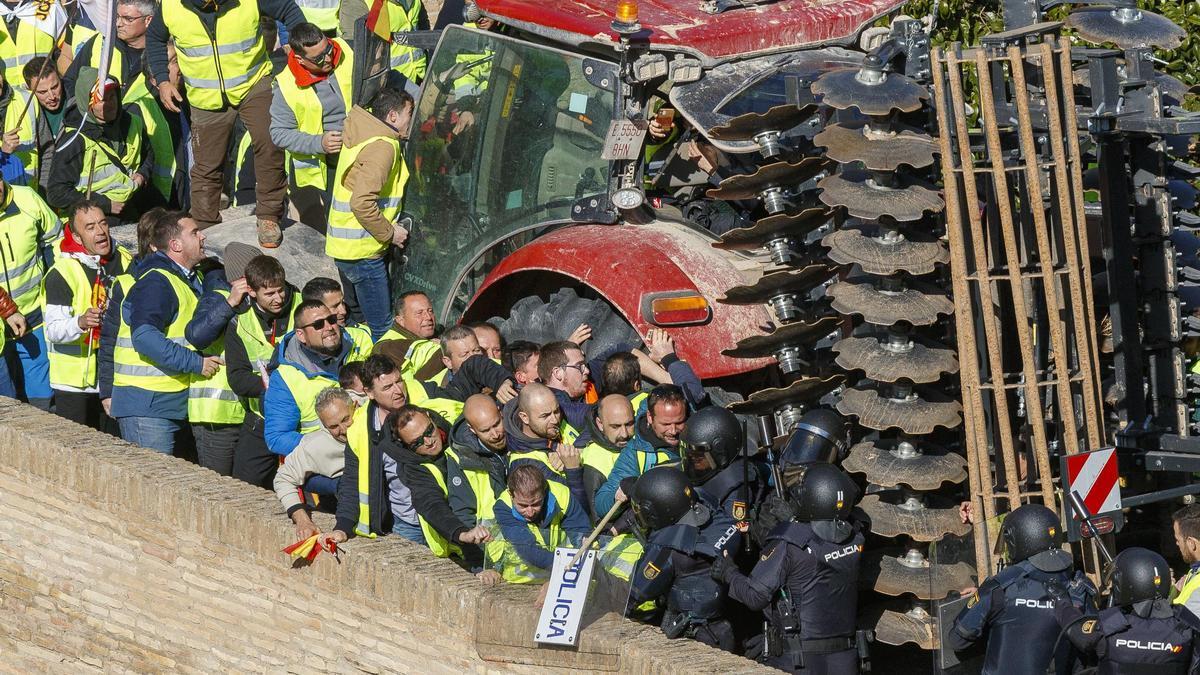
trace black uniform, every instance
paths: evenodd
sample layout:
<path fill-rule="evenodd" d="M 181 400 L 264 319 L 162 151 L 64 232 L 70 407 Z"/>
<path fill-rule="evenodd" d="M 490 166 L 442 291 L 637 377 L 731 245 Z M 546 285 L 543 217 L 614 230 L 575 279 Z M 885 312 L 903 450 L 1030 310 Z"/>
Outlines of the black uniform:
<path fill-rule="evenodd" d="M 1076 648 L 1094 654 L 1100 659 L 1098 675 L 1179 675 L 1200 673 L 1200 620 L 1182 605 L 1172 605 L 1165 599 L 1159 598 L 1102 610 L 1097 617 L 1088 617 L 1067 602 L 1060 600 L 1055 604 L 1055 613 L 1066 630 L 1066 635 Z"/>
<path fill-rule="evenodd" d="M 724 589 L 709 575 L 713 559 L 725 556 L 725 551 L 736 552 L 741 540 L 741 535 L 735 522 L 723 512 L 713 510 L 702 504 L 696 504 L 674 524 L 655 531 L 649 536 L 644 554 L 632 579 L 630 592 L 634 605 L 666 595 L 667 601 L 662 627 L 668 638 L 688 636 L 709 645 L 729 651 L 734 649 L 734 636 L 729 622 L 723 617 Z"/>
<path fill-rule="evenodd" d="M 742 522 L 748 521 L 752 509 L 762 498 L 766 491 L 767 484 L 764 473 L 756 463 L 745 459 L 737 459 L 710 479 L 696 486 L 696 491 L 701 502 L 712 509 L 722 511 L 735 521 Z"/>
<path fill-rule="evenodd" d="M 1053 572 L 1041 571 L 1028 559 L 1009 566 L 983 583 L 956 619 L 947 637 L 947 646 L 957 651 L 966 650 L 981 639 L 986 640 L 987 648 L 982 674 L 1043 675 L 1054 659 L 1056 674 L 1065 675 L 1070 672 L 1075 657 L 1068 641 L 1058 641 L 1060 629 L 1054 613 L 1054 602 L 1050 590 L 1050 586 L 1067 587 L 1070 593 L 1070 605 L 1090 612 L 1094 588 L 1082 575 L 1069 567 Z"/>
<path fill-rule="evenodd" d="M 858 672 L 858 656 L 854 642 L 857 608 L 857 583 L 864 538 L 857 523 L 845 523 L 838 541 L 827 541 L 817 534 L 810 523 L 791 522 L 778 525 L 768 536 L 761 557 L 748 578 L 731 565 L 726 567 L 724 577 L 729 586 L 729 596 L 756 611 L 770 606 L 767 616 L 770 627 L 763 650 L 763 662 L 789 672 L 842 674 Z"/>

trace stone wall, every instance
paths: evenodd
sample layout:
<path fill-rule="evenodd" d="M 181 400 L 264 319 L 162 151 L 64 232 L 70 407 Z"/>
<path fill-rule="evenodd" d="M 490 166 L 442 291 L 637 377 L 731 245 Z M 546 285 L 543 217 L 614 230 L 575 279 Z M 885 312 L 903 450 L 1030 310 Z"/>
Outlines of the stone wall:
<path fill-rule="evenodd" d="M 312 566 L 294 567 L 280 549 L 293 541 L 293 530 L 273 494 L 169 457 L 135 447 L 7 399 L 0 401 L 0 672 L 162 671 L 183 672 L 538 672 L 569 667 L 591 670 L 656 673 L 677 671 L 734 673 L 760 670 L 755 664 L 685 640 L 668 641 L 655 629 L 625 621 L 611 613 L 589 619 L 577 649 L 538 648 L 531 639 L 536 619 L 532 589 L 511 587 L 485 591 L 473 577 L 448 561 L 433 559 L 427 550 L 396 537 L 347 542 L 341 563 L 323 553 Z"/>

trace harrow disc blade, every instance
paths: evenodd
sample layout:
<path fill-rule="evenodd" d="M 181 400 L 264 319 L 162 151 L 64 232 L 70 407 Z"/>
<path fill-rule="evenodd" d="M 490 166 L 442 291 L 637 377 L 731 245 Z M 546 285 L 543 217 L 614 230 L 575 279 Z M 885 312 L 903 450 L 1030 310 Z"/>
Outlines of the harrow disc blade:
<path fill-rule="evenodd" d="M 725 233 L 719 242 L 712 243 L 713 247 L 728 250 L 748 250 L 762 247 L 767 241 L 784 236 L 794 237 L 799 239 L 828 222 L 832 211 L 822 205 L 811 208 L 806 208 L 797 212 L 776 214 L 760 219 L 752 227 L 735 229 Z"/>
<path fill-rule="evenodd" d="M 1165 17 L 1154 13 L 1133 8 L 1094 7 L 1076 10 L 1067 16 L 1066 24 L 1075 30 L 1083 39 L 1096 43 L 1111 43 L 1123 49 L 1143 47 L 1151 47 L 1170 50 L 1179 46 L 1187 36 L 1186 31 Z"/>
<path fill-rule="evenodd" d="M 794 188 L 817 175 L 830 164 L 826 159 L 818 157 L 807 157 L 797 162 L 791 163 L 782 161 L 759 167 L 753 173 L 735 175 L 725 179 L 715 188 L 710 189 L 705 193 L 710 198 L 724 200 L 742 200 L 758 198 L 763 191 L 773 188 Z"/>
<path fill-rule="evenodd" d="M 873 389 L 846 388 L 835 408 L 844 415 L 855 415 L 862 426 L 880 431 L 896 428 L 910 435 L 922 435 L 931 433 L 939 427 L 954 429 L 962 423 L 960 402 L 935 398 L 933 394 L 926 394 L 927 398 L 914 394 L 909 395 L 902 399 L 892 398 Z"/>
<path fill-rule="evenodd" d="M 908 643 L 914 643 L 924 650 L 931 651 L 937 647 L 938 642 L 934 634 L 934 623 L 932 617 L 924 612 L 917 614 L 912 612 L 904 613 L 889 609 L 884 609 L 874 624 L 875 639 L 881 643 L 898 646 Z"/>
<path fill-rule="evenodd" d="M 904 551 L 885 549 L 865 556 L 861 568 L 860 585 L 890 596 L 913 595 L 922 600 L 935 600 L 944 598 L 951 593 L 974 585 L 972 579 L 973 567 L 965 562 L 938 564 L 922 557 L 907 558 Z"/>
<path fill-rule="evenodd" d="M 960 484 L 967 478 L 966 460 L 961 455 L 927 445 L 921 445 L 919 454 L 907 456 L 897 450 L 900 440 L 885 440 L 861 442 L 852 447 L 847 458 L 843 463 L 843 467 L 847 472 L 864 474 L 868 482 L 886 487 L 905 485 L 917 490 L 936 490 L 944 483 Z"/>
<path fill-rule="evenodd" d="M 953 302 L 935 287 L 910 279 L 905 281 L 905 287 L 898 291 L 884 290 L 867 278 L 857 277 L 831 284 L 825 293 L 833 299 L 831 307 L 838 313 L 861 316 L 869 323 L 881 326 L 890 326 L 902 321 L 918 326 L 933 325 L 940 316 L 953 314 Z"/>
<path fill-rule="evenodd" d="M 970 531 L 970 525 L 962 523 L 958 507 L 944 508 L 930 508 L 922 506 L 910 508 L 886 501 L 878 494 L 872 494 L 863 498 L 859 506 L 871 519 L 871 533 L 887 537 L 906 536 L 916 541 L 927 542 L 937 541 L 947 535 L 963 536 Z"/>
<path fill-rule="evenodd" d="M 889 275 L 901 271 L 916 275 L 931 274 L 939 264 L 949 264 L 949 252 L 945 245 L 935 237 L 925 233 L 908 231 L 897 233 L 885 232 L 883 237 L 876 236 L 878 232 L 869 232 L 875 226 L 860 223 L 852 225 L 846 225 L 822 238 L 821 244 L 830 249 L 829 256 L 834 262 L 844 265 L 859 264 L 864 272 L 877 275 Z"/>
<path fill-rule="evenodd" d="M 908 335 L 906 343 L 894 344 L 887 335 L 849 337 L 838 341 L 832 349 L 837 355 L 835 362 L 845 370 L 862 370 L 868 379 L 891 383 L 906 379 L 918 384 L 935 382 L 945 373 L 956 373 L 959 367 L 956 354 L 953 350 Z"/>
<path fill-rule="evenodd" d="M 801 321 L 780 326 L 768 334 L 748 337 L 738 342 L 735 348 L 722 351 L 723 355 L 736 358 L 756 358 L 770 356 L 779 349 L 790 346 L 806 346 L 812 344 L 836 330 L 841 321 L 840 317 L 828 316 L 811 321 Z"/>
<path fill-rule="evenodd" d="M 921 168 L 932 164 L 937 148 L 934 139 L 916 128 L 903 126 L 893 130 L 882 131 L 874 129 L 865 121 L 829 125 L 814 137 L 814 144 L 827 149 L 826 156 L 842 164 L 861 162 L 868 170 L 893 171 L 902 166 Z"/>
<path fill-rule="evenodd" d="M 817 262 L 798 269 L 791 269 L 766 273 L 753 284 L 731 288 L 718 302 L 735 305 L 762 304 L 772 297 L 785 293 L 803 294 L 830 278 L 836 271 L 836 267 Z"/>
<path fill-rule="evenodd" d="M 887 216 L 899 222 L 917 221 L 928 212 L 940 212 L 944 207 L 944 201 L 936 191 L 922 185 L 911 179 L 903 179 L 898 188 L 881 185 L 867 172 L 855 170 L 848 170 L 821 179 L 817 185 L 821 189 L 820 200 L 829 206 L 845 208 L 850 216 L 872 221 Z"/>
<path fill-rule="evenodd" d="M 875 116 L 887 115 L 893 111 L 912 112 L 918 110 L 929 97 L 927 89 L 908 77 L 894 73 L 883 73 L 874 78 L 866 71 L 854 68 L 829 71 L 816 80 L 811 87 L 812 93 L 821 95 L 823 104 L 840 110 L 856 108 L 864 115 Z"/>
<path fill-rule="evenodd" d="M 773 413 L 776 408 L 789 404 L 811 404 L 842 384 L 845 376 L 838 374 L 823 377 L 817 376 L 803 376 L 785 387 L 765 389 L 754 393 L 746 400 L 733 403 L 727 406 L 732 413 L 749 415 L 765 415 Z"/>
<path fill-rule="evenodd" d="M 782 105 L 773 107 L 763 113 L 748 113 L 731 118 L 723 124 L 709 129 L 707 134 L 713 139 L 725 141 L 748 141 L 761 134 L 772 131 L 781 132 L 789 130 L 812 116 L 818 107 L 815 103 L 802 106 Z"/>

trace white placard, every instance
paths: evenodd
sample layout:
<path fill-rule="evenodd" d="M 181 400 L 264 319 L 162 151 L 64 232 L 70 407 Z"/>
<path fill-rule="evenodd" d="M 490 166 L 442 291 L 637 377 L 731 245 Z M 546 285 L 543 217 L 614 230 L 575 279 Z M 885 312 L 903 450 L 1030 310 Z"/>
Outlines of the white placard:
<path fill-rule="evenodd" d="M 567 567 L 576 554 L 576 549 L 558 548 L 555 552 L 554 562 L 549 586 L 539 619 L 534 638 L 537 643 L 575 645 L 593 571 L 596 551 L 591 549 L 579 564 L 567 570 Z"/>

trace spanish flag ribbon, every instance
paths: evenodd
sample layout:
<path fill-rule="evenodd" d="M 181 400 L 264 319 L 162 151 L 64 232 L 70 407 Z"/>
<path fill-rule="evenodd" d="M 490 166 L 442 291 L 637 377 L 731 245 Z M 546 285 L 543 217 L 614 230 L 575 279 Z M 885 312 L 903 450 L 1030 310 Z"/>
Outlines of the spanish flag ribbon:
<path fill-rule="evenodd" d="M 310 564 L 320 553 L 323 549 L 318 542 L 319 534 L 315 534 L 306 539 L 298 541 L 282 549 L 282 552 L 289 554 L 293 559 L 305 558 Z M 336 552 L 335 545 L 331 545 L 332 553 Z"/>

